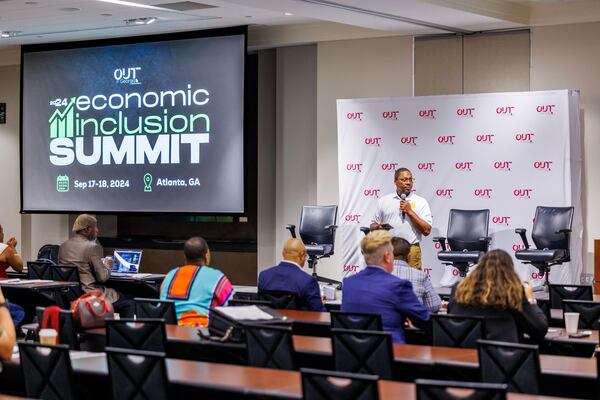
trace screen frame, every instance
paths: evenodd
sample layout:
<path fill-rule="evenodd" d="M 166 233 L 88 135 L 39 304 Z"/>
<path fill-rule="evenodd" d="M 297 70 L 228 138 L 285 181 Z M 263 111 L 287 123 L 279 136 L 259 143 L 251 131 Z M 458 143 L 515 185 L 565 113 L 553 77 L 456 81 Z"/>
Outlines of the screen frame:
<path fill-rule="evenodd" d="M 207 216 L 228 216 L 239 217 L 248 216 L 248 174 L 253 166 L 249 165 L 249 147 L 246 124 L 249 101 L 248 100 L 247 82 L 249 77 L 248 64 L 248 26 L 237 26 L 233 27 L 160 34 L 133 36 L 105 39 L 25 45 L 21 46 L 20 73 L 19 146 L 20 164 L 20 214 L 79 214 L 83 212 L 102 215 L 174 215 Z M 23 153 L 23 112 L 24 58 L 25 54 L 44 51 L 90 48 L 107 46 L 169 41 L 227 36 L 244 36 L 243 81 L 242 111 L 241 109 L 243 144 L 242 160 L 243 170 L 243 212 L 210 212 L 172 211 L 147 211 L 85 210 L 32 210 L 24 208 L 23 181 L 24 158 Z"/>

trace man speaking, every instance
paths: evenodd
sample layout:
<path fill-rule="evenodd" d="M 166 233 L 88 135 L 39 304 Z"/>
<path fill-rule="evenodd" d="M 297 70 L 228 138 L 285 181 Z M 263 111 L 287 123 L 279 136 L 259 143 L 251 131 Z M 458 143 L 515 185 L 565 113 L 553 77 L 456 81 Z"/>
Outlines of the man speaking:
<path fill-rule="evenodd" d="M 396 187 L 395 192 L 380 198 L 370 226 L 370 230 L 387 229 L 394 236 L 403 238 L 411 244 L 407 262 L 410 266 L 420 269 L 422 268 L 420 243 L 422 235 L 426 236 L 430 234 L 433 220 L 428 202 L 423 198 L 413 193 L 412 189 L 414 180 L 411 171 L 406 168 L 400 168 L 395 171 L 394 180 Z"/>

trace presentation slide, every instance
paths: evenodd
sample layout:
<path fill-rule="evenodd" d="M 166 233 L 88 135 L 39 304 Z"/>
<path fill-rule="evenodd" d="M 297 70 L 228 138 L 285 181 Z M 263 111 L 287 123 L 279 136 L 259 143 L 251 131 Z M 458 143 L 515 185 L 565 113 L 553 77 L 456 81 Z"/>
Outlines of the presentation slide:
<path fill-rule="evenodd" d="M 22 211 L 27 212 L 57 212 L 244 213 L 244 135 L 243 130 L 245 34 L 225 36 L 183 39 L 39 51 L 39 47 L 24 47 L 22 56 L 21 187 Z"/>

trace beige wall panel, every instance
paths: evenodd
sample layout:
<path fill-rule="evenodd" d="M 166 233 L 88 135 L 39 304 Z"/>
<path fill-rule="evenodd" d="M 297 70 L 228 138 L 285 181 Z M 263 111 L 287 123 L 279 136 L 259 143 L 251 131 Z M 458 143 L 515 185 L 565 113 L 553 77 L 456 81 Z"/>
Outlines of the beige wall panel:
<path fill-rule="evenodd" d="M 438 38 L 415 40 L 414 51 L 414 63 L 415 67 L 414 86 L 414 92 L 415 96 L 454 94 L 461 94 L 463 89 L 462 37 L 454 37 Z"/>

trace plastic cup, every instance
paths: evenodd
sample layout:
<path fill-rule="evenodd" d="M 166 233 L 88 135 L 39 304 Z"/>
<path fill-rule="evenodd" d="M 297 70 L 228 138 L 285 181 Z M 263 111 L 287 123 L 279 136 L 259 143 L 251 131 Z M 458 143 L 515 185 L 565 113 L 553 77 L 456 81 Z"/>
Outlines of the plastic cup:
<path fill-rule="evenodd" d="M 39 332 L 40 343 L 44 345 L 56 345 L 58 333 L 55 329 L 41 329 Z"/>
<path fill-rule="evenodd" d="M 566 312 L 568 313 L 564 313 L 564 317 L 566 332 L 568 334 L 572 334 L 577 333 L 578 327 L 579 313 L 573 312 Z"/>

